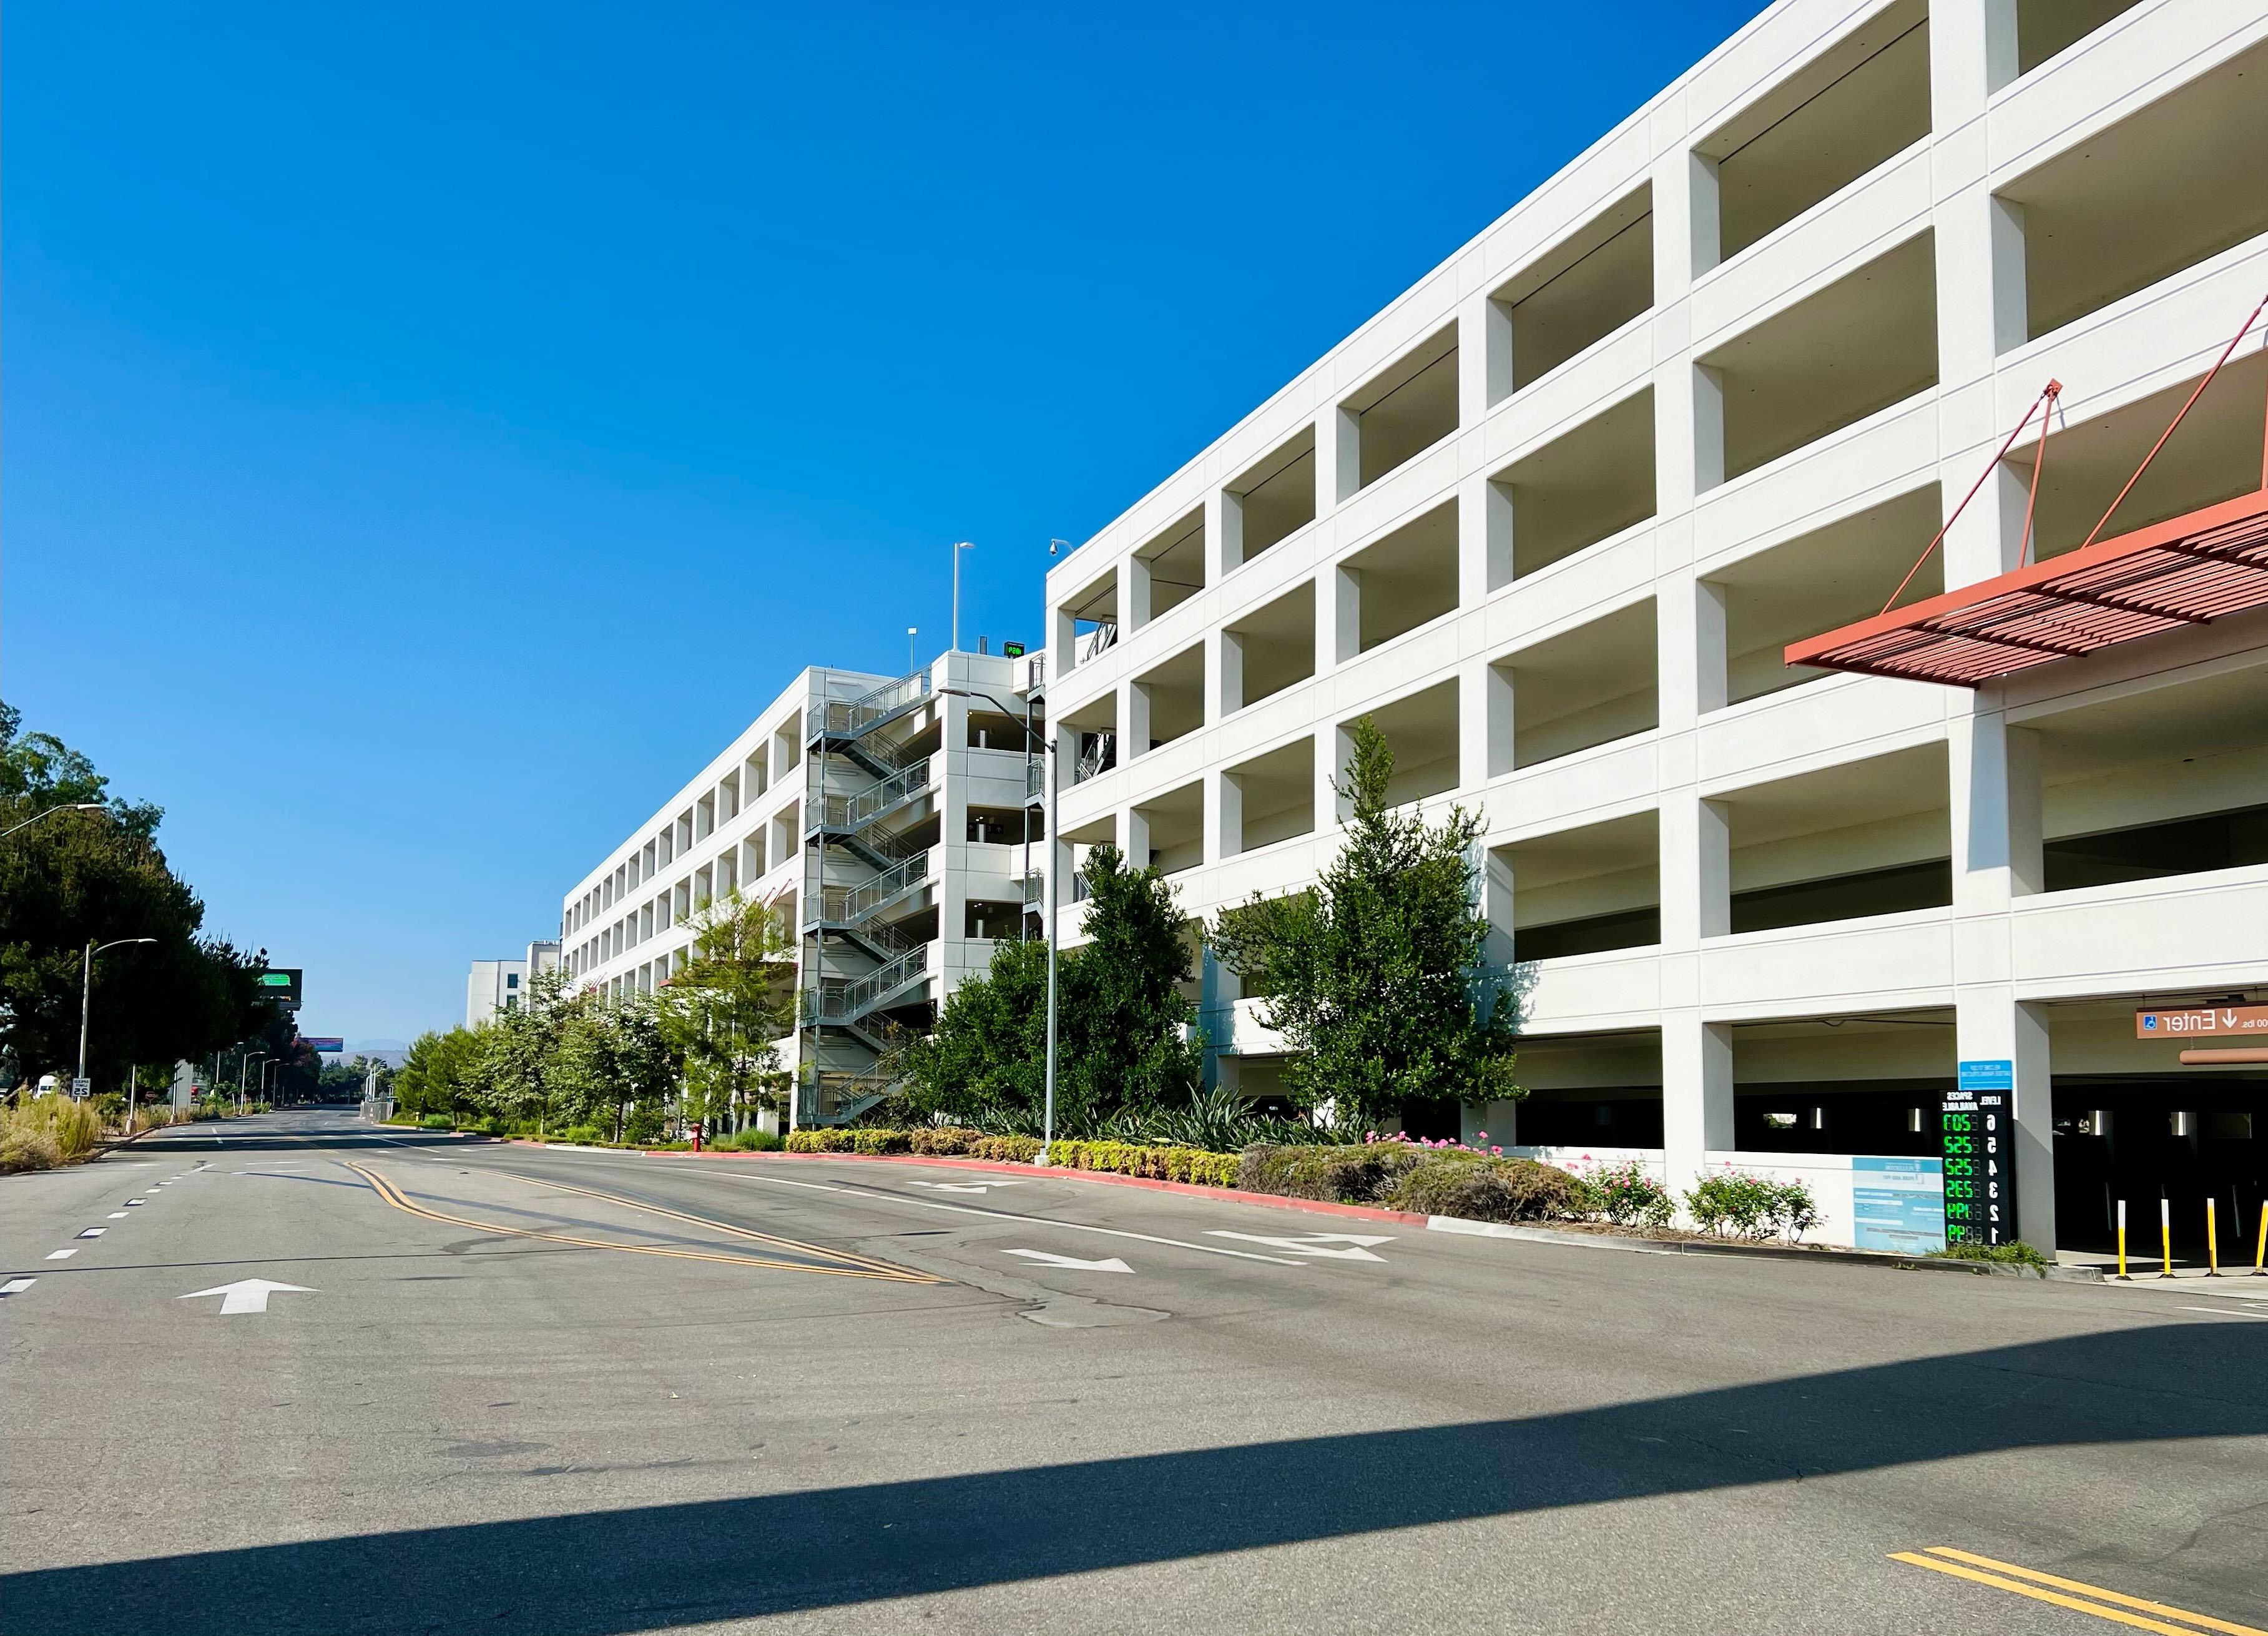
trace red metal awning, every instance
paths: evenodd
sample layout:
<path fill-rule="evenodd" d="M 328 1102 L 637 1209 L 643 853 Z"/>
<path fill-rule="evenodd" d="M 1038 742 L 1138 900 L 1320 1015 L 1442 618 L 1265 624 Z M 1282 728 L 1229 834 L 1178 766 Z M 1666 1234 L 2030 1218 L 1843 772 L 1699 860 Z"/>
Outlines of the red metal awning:
<path fill-rule="evenodd" d="M 2268 604 L 2268 487 L 2257 491 L 1883 614 L 1785 647 L 1785 662 L 1973 688 L 2006 674 Z"/>

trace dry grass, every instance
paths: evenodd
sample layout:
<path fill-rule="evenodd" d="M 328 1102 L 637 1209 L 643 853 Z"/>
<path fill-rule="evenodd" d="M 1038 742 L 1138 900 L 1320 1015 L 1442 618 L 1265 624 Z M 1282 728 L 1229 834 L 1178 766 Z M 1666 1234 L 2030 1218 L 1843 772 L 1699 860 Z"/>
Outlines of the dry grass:
<path fill-rule="evenodd" d="M 0 1110 L 0 1170 L 9 1171 L 47 1168 L 82 1161 L 94 1152 L 104 1132 L 100 1117 L 91 1106 L 57 1095 L 26 1098 L 13 1107 Z"/>

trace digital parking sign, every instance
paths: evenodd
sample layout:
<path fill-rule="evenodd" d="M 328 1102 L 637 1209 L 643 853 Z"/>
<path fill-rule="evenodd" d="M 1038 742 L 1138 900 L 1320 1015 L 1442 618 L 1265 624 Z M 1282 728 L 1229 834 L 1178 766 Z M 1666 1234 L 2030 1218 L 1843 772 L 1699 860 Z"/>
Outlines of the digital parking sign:
<path fill-rule="evenodd" d="M 1948 1244 L 1999 1245 L 2017 1239 L 2014 1157 L 2013 1063 L 1997 1060 L 1961 1062 L 1956 1089 L 1945 1093 L 1941 1112 L 1944 1230 Z"/>

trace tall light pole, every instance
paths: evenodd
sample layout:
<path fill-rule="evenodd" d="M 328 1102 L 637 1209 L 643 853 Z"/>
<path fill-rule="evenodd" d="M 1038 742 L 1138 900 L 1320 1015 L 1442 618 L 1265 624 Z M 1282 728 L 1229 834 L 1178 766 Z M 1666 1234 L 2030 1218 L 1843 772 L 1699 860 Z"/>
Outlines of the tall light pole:
<path fill-rule="evenodd" d="M 973 548 L 973 542 L 961 541 L 953 546 L 953 593 L 951 644 L 951 652 L 960 652 L 959 625 L 961 601 L 961 552 Z"/>
<path fill-rule="evenodd" d="M 270 1053 L 257 1053 L 239 1054 L 239 1115 L 243 1112 L 246 1101 L 246 1072 L 251 1060 L 264 1059 Z"/>
<path fill-rule="evenodd" d="M 0 832 L 0 839 L 11 836 L 57 813 L 73 811 L 101 812 L 107 810 L 102 802 L 82 802 L 63 804 L 50 807 Z"/>
<path fill-rule="evenodd" d="M 102 952 L 122 946 L 157 943 L 156 938 L 143 937 L 120 940 L 99 945 L 91 938 L 86 945 L 83 965 L 82 1018 L 78 1048 L 77 1080 L 86 1080 L 92 969 L 94 958 Z"/>
<path fill-rule="evenodd" d="M 261 1100 L 265 1103 L 269 1102 L 269 1081 L 268 1075 L 271 1070 L 279 1070 L 284 1065 L 283 1059 L 279 1058 L 274 1058 L 263 1064 L 261 1085 Z"/>
<path fill-rule="evenodd" d="M 909 661 L 908 674 L 911 674 L 917 667 L 916 640 L 917 634 L 917 627 L 908 627 L 906 633 L 909 638 Z"/>

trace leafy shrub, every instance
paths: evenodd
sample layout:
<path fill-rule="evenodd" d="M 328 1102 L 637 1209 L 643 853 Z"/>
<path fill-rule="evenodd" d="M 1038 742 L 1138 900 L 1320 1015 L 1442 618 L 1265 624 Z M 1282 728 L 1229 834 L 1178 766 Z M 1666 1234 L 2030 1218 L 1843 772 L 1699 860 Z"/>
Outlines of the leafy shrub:
<path fill-rule="evenodd" d="M 1932 1252 L 1933 1258 L 2024 1266 L 2043 1274 L 2051 1263 L 2043 1252 L 2025 1242 L 2019 1240 L 1999 1245 L 1971 1243 L 1952 1244 L 1942 1249 Z"/>
<path fill-rule="evenodd" d="M 1029 1163 L 1036 1158 L 1043 1144 L 1039 1138 L 1022 1135 L 1005 1134 L 978 1137 L 968 1145 L 968 1156 L 998 1161 Z"/>
<path fill-rule="evenodd" d="M 1666 1185 L 1653 1178 L 1639 1161 L 1633 1160 L 1597 1170 L 1587 1178 L 1591 1208 L 1616 1225 L 1657 1229 L 1667 1226 L 1675 1214 L 1675 1199 Z"/>
<path fill-rule="evenodd" d="M 425 1115 L 420 1123 L 421 1128 L 428 1131 L 446 1131 L 453 1129 L 453 1122 L 448 1115 L 438 1113 Z"/>
<path fill-rule="evenodd" d="M 1204 1185 L 1235 1187 L 1240 1155 L 1175 1146 L 1155 1146 L 1106 1140 L 1059 1140 L 1053 1145 L 1050 1156 L 1055 1164 L 1068 1168 L 1105 1172 Z"/>
<path fill-rule="evenodd" d="M 1373 1204 L 1424 1156 L 1413 1144 L 1367 1143 L 1358 1146 L 1263 1146 L 1248 1148 L 1241 1156 L 1236 1185 L 1251 1191 L 1337 1203 Z"/>
<path fill-rule="evenodd" d="M 962 1155 L 968 1153 L 973 1142 L 982 1138 L 982 1132 L 969 1127 L 945 1126 L 917 1129 L 909 1133 L 909 1151 L 918 1154 L 946 1155 Z"/>
<path fill-rule="evenodd" d="M 1309 1146 L 1352 1142 L 1353 1133 L 1312 1126 L 1303 1121 L 1256 1114 L 1247 1098 L 1229 1087 L 1218 1087 L 1210 1091 L 1199 1090 L 1185 1103 L 1155 1108 L 1126 1118 L 1116 1134 L 1145 1146 L 1184 1147 L 1215 1153 L 1232 1153 L 1256 1144 Z"/>
<path fill-rule="evenodd" d="M 1426 1155 L 1399 1176 L 1380 1200 L 1390 1207 L 1422 1213 L 1498 1222 L 1558 1219 L 1586 1213 L 1591 1199 L 1588 1190 L 1572 1174 L 1531 1160 L 1462 1153 Z"/>
<path fill-rule="evenodd" d="M 863 1154 L 884 1154 L 904 1153 L 910 1151 L 909 1133 L 902 1130 L 876 1129 L 859 1129 L 850 1131 L 851 1151 Z"/>
<path fill-rule="evenodd" d="M 1734 1169 L 1704 1177 L 1684 1198 L 1688 1211 L 1700 1229 L 1712 1234 L 1759 1241 L 1777 1235 L 1795 1240 L 1818 1223 L 1818 1208 L 1808 1184 L 1800 1181 L 1780 1182 Z"/>
<path fill-rule="evenodd" d="M 560 1139 L 571 1143 L 588 1145 L 602 1144 L 608 1139 L 608 1134 L 594 1124 L 585 1124 L 572 1126 L 560 1133 Z"/>
<path fill-rule="evenodd" d="M 716 1150 L 729 1152 L 775 1152 L 782 1149 L 783 1142 L 779 1135 L 752 1128 L 720 1139 L 712 1145 Z"/>

